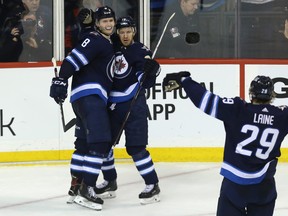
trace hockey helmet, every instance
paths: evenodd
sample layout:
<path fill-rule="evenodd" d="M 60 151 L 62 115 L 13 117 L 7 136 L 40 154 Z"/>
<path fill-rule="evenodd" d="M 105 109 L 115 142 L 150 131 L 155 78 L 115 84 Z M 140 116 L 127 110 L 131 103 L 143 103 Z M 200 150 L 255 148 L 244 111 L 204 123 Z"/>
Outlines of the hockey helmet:
<path fill-rule="evenodd" d="M 271 78 L 267 76 L 259 76 L 261 75 L 257 76 L 252 81 L 250 85 L 249 92 L 250 100 L 255 99 L 263 101 L 269 101 L 273 99 L 275 95 L 274 90 L 274 84 Z"/>
<path fill-rule="evenodd" d="M 112 10 L 113 9 L 107 6 L 102 6 L 104 7 L 100 7 L 96 9 L 95 14 L 95 19 L 98 21 L 105 18 L 111 18 L 111 17 L 115 19 L 113 20 L 116 20 L 115 16 L 115 12 Z"/>
<path fill-rule="evenodd" d="M 131 18 L 133 17 L 127 16 L 123 16 L 125 17 L 121 17 L 117 19 L 116 25 L 116 29 L 118 30 L 122 28 L 129 27 L 130 27 L 134 28 L 134 32 L 136 29 L 136 25 L 133 19 Z"/>

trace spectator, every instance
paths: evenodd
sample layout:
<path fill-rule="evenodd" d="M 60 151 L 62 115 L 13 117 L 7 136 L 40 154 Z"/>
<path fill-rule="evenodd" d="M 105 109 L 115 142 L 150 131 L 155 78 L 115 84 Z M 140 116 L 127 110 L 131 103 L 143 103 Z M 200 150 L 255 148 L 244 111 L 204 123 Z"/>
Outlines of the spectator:
<path fill-rule="evenodd" d="M 13 17 L 9 17 L 5 20 L 0 39 L 0 62 L 17 62 L 21 53 L 23 49 L 23 44 L 21 38 L 22 33 L 23 35 L 23 28 L 19 18 L 17 16 Z"/>
<path fill-rule="evenodd" d="M 197 12 L 200 6 L 200 0 L 180 0 L 174 2 L 164 9 L 164 15 L 162 16 L 158 30 L 158 36 L 157 34 L 156 39 L 152 44 L 152 50 L 155 49 L 163 31 L 166 24 L 173 13 L 175 13 L 174 17 L 170 20 L 164 33 L 163 38 L 158 48 L 156 53 L 156 57 L 161 58 L 179 58 L 203 56 L 204 55 L 203 50 L 202 40 L 205 41 L 201 32 L 199 24 L 199 17 Z"/>
<path fill-rule="evenodd" d="M 47 7 L 48 6 L 41 5 L 41 1 L 39 0 L 22 0 L 23 4 L 27 7 L 28 13 L 30 15 L 34 15 L 36 18 L 36 30 L 35 35 L 37 35 L 37 37 L 38 41 L 44 44 L 45 44 L 45 51 L 46 55 L 41 57 L 40 59 L 29 59 L 32 61 L 40 61 L 51 60 L 53 54 L 52 37 L 53 39 L 52 22 L 52 15 L 51 8 Z"/>
<path fill-rule="evenodd" d="M 96 11 L 96 9 L 103 6 L 103 1 L 101 0 L 83 0 L 82 4 L 83 8 L 87 8 L 93 10 L 91 11 Z"/>
<path fill-rule="evenodd" d="M 1 8 L 0 11 L 1 15 L 0 17 L 1 21 L 0 22 L 1 26 L 0 37 L 0 62 L 17 62 L 22 51 L 23 47 L 22 42 L 20 37 L 23 33 L 23 29 L 21 23 L 21 14 L 25 9 L 25 8 L 21 0 L 5 0 L 0 3 Z"/>
<path fill-rule="evenodd" d="M 18 16 L 20 20 L 20 17 L 21 13 L 25 10 L 25 8 L 22 2 L 22 0 L 4 0 L 0 1 L 0 24 L 1 28 L 2 28 L 6 19 L 9 18 Z"/>
<path fill-rule="evenodd" d="M 36 17 L 33 13 L 25 12 L 22 15 L 23 17 L 21 21 L 23 28 L 23 34 L 21 35 L 21 39 L 23 43 L 23 50 L 19 58 L 19 61 L 25 62 L 34 61 L 46 61 L 52 58 L 51 54 L 51 51 L 49 54 L 49 51 L 52 47 L 52 43 L 49 41 L 39 37 L 37 33 L 38 28 L 37 27 L 37 22 Z"/>
<path fill-rule="evenodd" d="M 284 1 L 280 0 L 276 1 L 271 1 L 241 0 L 240 23 L 240 54 L 239 58 L 287 58 L 288 52 L 288 41 L 286 36 L 288 31 L 286 23 L 287 15 L 285 11 L 288 6 L 288 1 Z"/>

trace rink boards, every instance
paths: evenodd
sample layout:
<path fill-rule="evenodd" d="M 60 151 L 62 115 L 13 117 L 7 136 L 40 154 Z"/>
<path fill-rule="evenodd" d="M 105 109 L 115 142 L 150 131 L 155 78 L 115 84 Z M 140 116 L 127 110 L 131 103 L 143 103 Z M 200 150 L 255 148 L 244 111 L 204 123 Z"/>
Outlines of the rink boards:
<path fill-rule="evenodd" d="M 248 100 L 248 88 L 251 80 L 257 75 L 269 75 L 275 82 L 275 89 L 277 96 L 274 105 L 288 105 L 288 87 L 288 70 L 287 61 L 271 61 L 261 60 L 257 61 L 231 60 L 160 60 L 162 71 L 155 86 L 147 91 L 149 111 L 149 149 L 155 161 L 221 161 L 225 136 L 224 128 L 222 122 L 203 113 L 195 107 L 187 97 L 184 91 L 178 90 L 174 92 L 166 93 L 162 90 L 162 81 L 166 73 L 176 72 L 186 70 L 190 71 L 192 78 L 203 84 L 208 90 L 223 97 L 229 97 L 240 96 Z M 59 106 L 49 96 L 49 91 L 51 79 L 54 75 L 51 63 L 20 63 L 18 64 L 0 64 L 0 162 L 8 162 L 50 160 L 69 160 L 73 149 L 73 129 L 63 133 Z M 120 158 L 128 158 L 123 145 L 126 137 L 122 136 L 120 143 L 115 149 L 115 157 Z M 74 117 L 69 100 L 64 102 L 64 110 L 66 122 Z M 288 144 L 287 139 L 283 142 L 282 156 L 281 161 L 288 161 L 286 154 Z"/>

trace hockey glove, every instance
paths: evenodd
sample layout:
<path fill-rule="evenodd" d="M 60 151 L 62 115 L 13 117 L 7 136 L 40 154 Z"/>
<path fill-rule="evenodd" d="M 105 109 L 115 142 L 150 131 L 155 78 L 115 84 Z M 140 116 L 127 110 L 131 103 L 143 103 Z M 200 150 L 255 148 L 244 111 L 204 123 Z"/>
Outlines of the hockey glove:
<path fill-rule="evenodd" d="M 157 77 L 160 73 L 161 70 L 160 66 L 158 62 L 152 59 L 146 59 L 145 64 L 144 62 L 144 67 L 143 69 L 144 73 L 147 73 L 147 76 L 152 77 Z"/>
<path fill-rule="evenodd" d="M 84 9 L 81 9 L 77 17 L 78 20 L 82 28 L 86 28 L 93 27 L 95 22 L 94 15 L 93 11 L 92 10 L 87 8 L 82 8 Z"/>
<path fill-rule="evenodd" d="M 173 90 L 180 88 L 181 84 L 181 79 L 185 77 L 189 77 L 191 75 L 190 72 L 186 71 L 180 71 L 182 72 L 166 74 L 166 76 L 163 80 L 163 85 L 165 93 L 166 92 L 171 92 Z"/>
<path fill-rule="evenodd" d="M 67 96 L 68 81 L 62 78 L 57 77 L 52 79 L 52 83 L 50 89 L 50 97 L 54 98 L 57 104 L 62 103 L 64 102 Z"/>

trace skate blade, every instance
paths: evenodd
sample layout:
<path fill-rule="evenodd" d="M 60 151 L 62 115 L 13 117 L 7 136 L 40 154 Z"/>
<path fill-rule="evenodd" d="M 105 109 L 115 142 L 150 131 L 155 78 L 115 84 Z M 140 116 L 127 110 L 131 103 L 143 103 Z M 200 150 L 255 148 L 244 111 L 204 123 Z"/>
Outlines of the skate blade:
<path fill-rule="evenodd" d="M 97 198 L 98 197 L 102 199 L 111 199 L 116 197 L 116 192 L 114 191 L 107 191 L 101 194 L 97 194 Z"/>
<path fill-rule="evenodd" d="M 103 210 L 102 209 L 102 205 L 97 203 L 92 202 L 83 197 L 82 197 L 78 195 L 77 195 L 74 200 L 74 202 L 84 207 L 99 211 Z"/>
<path fill-rule="evenodd" d="M 68 204 L 73 204 L 76 197 L 77 196 L 69 196 L 69 199 L 65 202 Z"/>
<path fill-rule="evenodd" d="M 160 202 L 160 195 L 158 194 L 150 198 L 140 199 L 140 203 L 143 205 L 150 204 L 158 202 Z"/>

